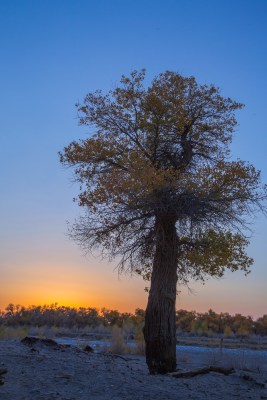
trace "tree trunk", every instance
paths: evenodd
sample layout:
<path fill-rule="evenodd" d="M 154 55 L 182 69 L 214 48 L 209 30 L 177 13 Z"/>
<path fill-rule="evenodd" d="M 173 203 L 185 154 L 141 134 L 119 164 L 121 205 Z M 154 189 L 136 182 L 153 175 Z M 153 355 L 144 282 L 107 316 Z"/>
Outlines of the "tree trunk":
<path fill-rule="evenodd" d="M 176 367 L 176 338 L 175 315 L 176 290 L 177 278 L 177 235 L 175 225 L 175 220 L 166 216 L 156 217 L 156 225 L 157 239 L 151 279 L 151 284 L 145 318 L 144 336 L 146 345 L 146 361 L 151 374 L 162 374 L 175 371 Z"/>

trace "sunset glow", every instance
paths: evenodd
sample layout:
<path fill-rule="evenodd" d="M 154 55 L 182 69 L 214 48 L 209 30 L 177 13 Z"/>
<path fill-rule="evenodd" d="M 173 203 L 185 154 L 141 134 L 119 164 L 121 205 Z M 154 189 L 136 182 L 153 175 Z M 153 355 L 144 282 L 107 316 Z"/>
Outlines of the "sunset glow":
<path fill-rule="evenodd" d="M 87 138 L 90 128 L 78 126 L 75 103 L 82 100 L 89 91 L 100 89 L 104 92 L 115 86 L 121 75 L 135 69 L 146 68 L 148 81 L 164 70 L 178 71 L 186 76 L 194 75 L 200 83 L 213 83 L 221 87 L 222 93 L 247 105 L 237 116 L 239 126 L 232 144 L 233 157 L 248 160 L 261 170 L 263 182 L 267 182 L 266 150 L 267 146 L 266 123 L 267 60 L 266 51 L 267 32 L 266 25 L 267 2 L 254 3 L 237 1 L 228 2 L 169 1 L 169 7 L 160 2 L 120 2 L 123 7 L 114 2 L 90 2 L 82 0 L 78 2 L 2 1 L 0 5 L 1 56 L 0 71 L 1 88 L 0 153 L 1 173 L 0 292 L 0 309 L 4 310 L 9 303 L 25 305 L 39 305 L 55 303 L 68 306 L 106 308 L 132 312 L 137 308 L 145 309 L 148 293 L 143 289 L 150 284 L 137 276 L 117 275 L 116 262 L 93 255 L 84 255 L 82 251 L 67 235 L 67 220 L 71 223 L 81 214 L 80 207 L 72 201 L 79 191 L 79 185 L 73 184 L 72 172 L 59 164 L 58 153 L 71 141 Z M 251 243 L 247 252 L 255 261 L 251 273 L 246 277 L 240 273 L 230 273 L 220 280 L 211 279 L 205 284 L 190 282 L 189 286 L 193 294 L 184 287 L 177 298 L 177 308 L 204 312 L 211 308 L 218 312 L 240 313 L 257 317 L 267 313 L 267 247 L 267 219 L 259 214 L 252 225 L 253 232 L 247 231 Z M 187 22 L 190 14 L 190 28 Z"/>

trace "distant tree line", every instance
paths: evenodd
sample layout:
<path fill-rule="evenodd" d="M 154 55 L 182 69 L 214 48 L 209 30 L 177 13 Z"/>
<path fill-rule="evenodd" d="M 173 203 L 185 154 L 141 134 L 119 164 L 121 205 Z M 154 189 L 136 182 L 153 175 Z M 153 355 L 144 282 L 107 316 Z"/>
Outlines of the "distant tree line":
<path fill-rule="evenodd" d="M 121 313 L 116 310 L 111 310 L 104 308 L 100 309 L 89 307 L 81 307 L 77 308 L 64 306 L 59 306 L 57 303 L 49 305 L 24 307 L 19 305 L 10 304 L 6 307 L 4 312 L 0 310 L 0 325 L 13 326 L 19 326 L 23 325 L 40 327 L 45 326 L 51 327 L 78 328 L 105 326 L 103 327 L 115 326 L 122 327 L 126 322 L 135 325 L 140 325 L 144 320 L 145 311 L 141 309 L 136 309 L 134 314 L 128 313 Z"/>
<path fill-rule="evenodd" d="M 9 304 L 4 311 L 0 311 L 0 326 L 30 326 L 43 327 L 43 326 L 63 328 L 84 328 L 111 327 L 115 326 L 127 329 L 132 328 L 139 328 L 144 324 L 145 312 L 143 309 L 137 308 L 134 313 L 122 313 L 117 310 L 112 310 L 104 308 L 100 309 L 89 307 L 82 307 L 76 308 L 59 305 L 56 303 L 49 305 L 24 307 L 19 305 Z M 218 314 L 212 310 L 205 313 L 198 313 L 195 311 L 178 310 L 176 313 L 176 329 L 178 334 L 181 333 L 204 336 L 210 336 L 218 334 L 231 337 L 232 336 L 267 335 L 267 313 L 256 320 L 249 316 L 244 316 L 240 314 L 236 314 L 233 316 L 228 313 L 222 313 Z"/>
<path fill-rule="evenodd" d="M 199 313 L 192 311 L 180 310 L 176 311 L 176 326 L 178 331 L 207 336 L 215 334 L 224 334 L 224 336 L 234 336 L 263 335 L 267 335 L 267 314 L 266 314 L 254 321 L 251 316 L 244 316 L 240 314 L 236 314 L 233 316 L 228 313 L 222 313 L 218 314 L 211 309 L 205 313 Z"/>

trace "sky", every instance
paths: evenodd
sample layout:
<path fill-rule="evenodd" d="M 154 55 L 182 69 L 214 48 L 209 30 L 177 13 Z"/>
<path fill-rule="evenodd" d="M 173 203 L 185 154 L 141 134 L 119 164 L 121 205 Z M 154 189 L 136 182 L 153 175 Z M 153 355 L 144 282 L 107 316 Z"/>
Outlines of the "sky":
<path fill-rule="evenodd" d="M 86 137 L 86 131 L 78 126 L 75 104 L 89 92 L 97 89 L 108 90 L 118 83 L 121 75 L 136 69 L 146 68 L 148 81 L 161 72 L 171 70 L 187 76 L 194 75 L 199 83 L 213 83 L 221 88 L 222 94 L 247 105 L 237 116 L 239 123 L 232 145 L 233 158 L 248 160 L 261 170 L 263 182 L 267 182 L 267 124 L 266 120 L 267 66 L 267 1 L 263 0 L 160 0 L 74 0 L 16 0 L 8 1 L 0 0 L 0 251 L 0 310 L 10 303 L 29 305 L 58 303 L 73 306 L 103 307 L 133 312 L 137 307 L 145 308 L 147 300 L 146 285 L 140 277 L 118 276 L 116 263 L 85 255 L 67 236 L 67 221 L 72 222 L 82 212 L 72 200 L 78 193 L 78 186 L 71 181 L 71 171 L 62 167 L 59 162 L 58 152 L 71 141 Z M 191 281 L 190 290 L 181 288 L 176 307 L 203 312 L 211 308 L 217 312 L 240 313 L 257 317 L 267 313 L 267 218 L 260 214 L 255 217 L 248 253 L 255 260 L 251 273 L 246 277 L 241 273 L 228 273 L 221 280 L 211 279 L 204 285 Z"/>

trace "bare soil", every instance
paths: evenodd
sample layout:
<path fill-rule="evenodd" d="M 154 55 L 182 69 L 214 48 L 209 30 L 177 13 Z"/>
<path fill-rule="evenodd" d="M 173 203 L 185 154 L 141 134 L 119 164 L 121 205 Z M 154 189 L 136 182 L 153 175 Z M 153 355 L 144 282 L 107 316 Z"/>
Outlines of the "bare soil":
<path fill-rule="evenodd" d="M 18 340 L 6 340 L 0 342 L 0 370 L 8 370 L 2 377 L 3 383 L 0 387 L 0 400 L 87 400 L 91 399 L 112 400 L 165 400 L 190 399 L 194 400 L 219 399 L 267 399 L 267 357 L 258 355 L 244 359 L 232 358 L 212 351 L 207 354 L 195 351 L 178 352 L 178 372 L 184 373 L 213 365 L 225 368 L 234 368 L 233 372 L 226 375 L 211 368 L 208 373 L 198 374 L 189 378 L 179 378 L 169 375 L 150 376 L 148 372 L 144 357 L 131 355 L 114 355 L 106 353 L 97 353 L 84 351 L 74 346 L 53 345 L 41 342 L 31 343 L 23 343 Z"/>

